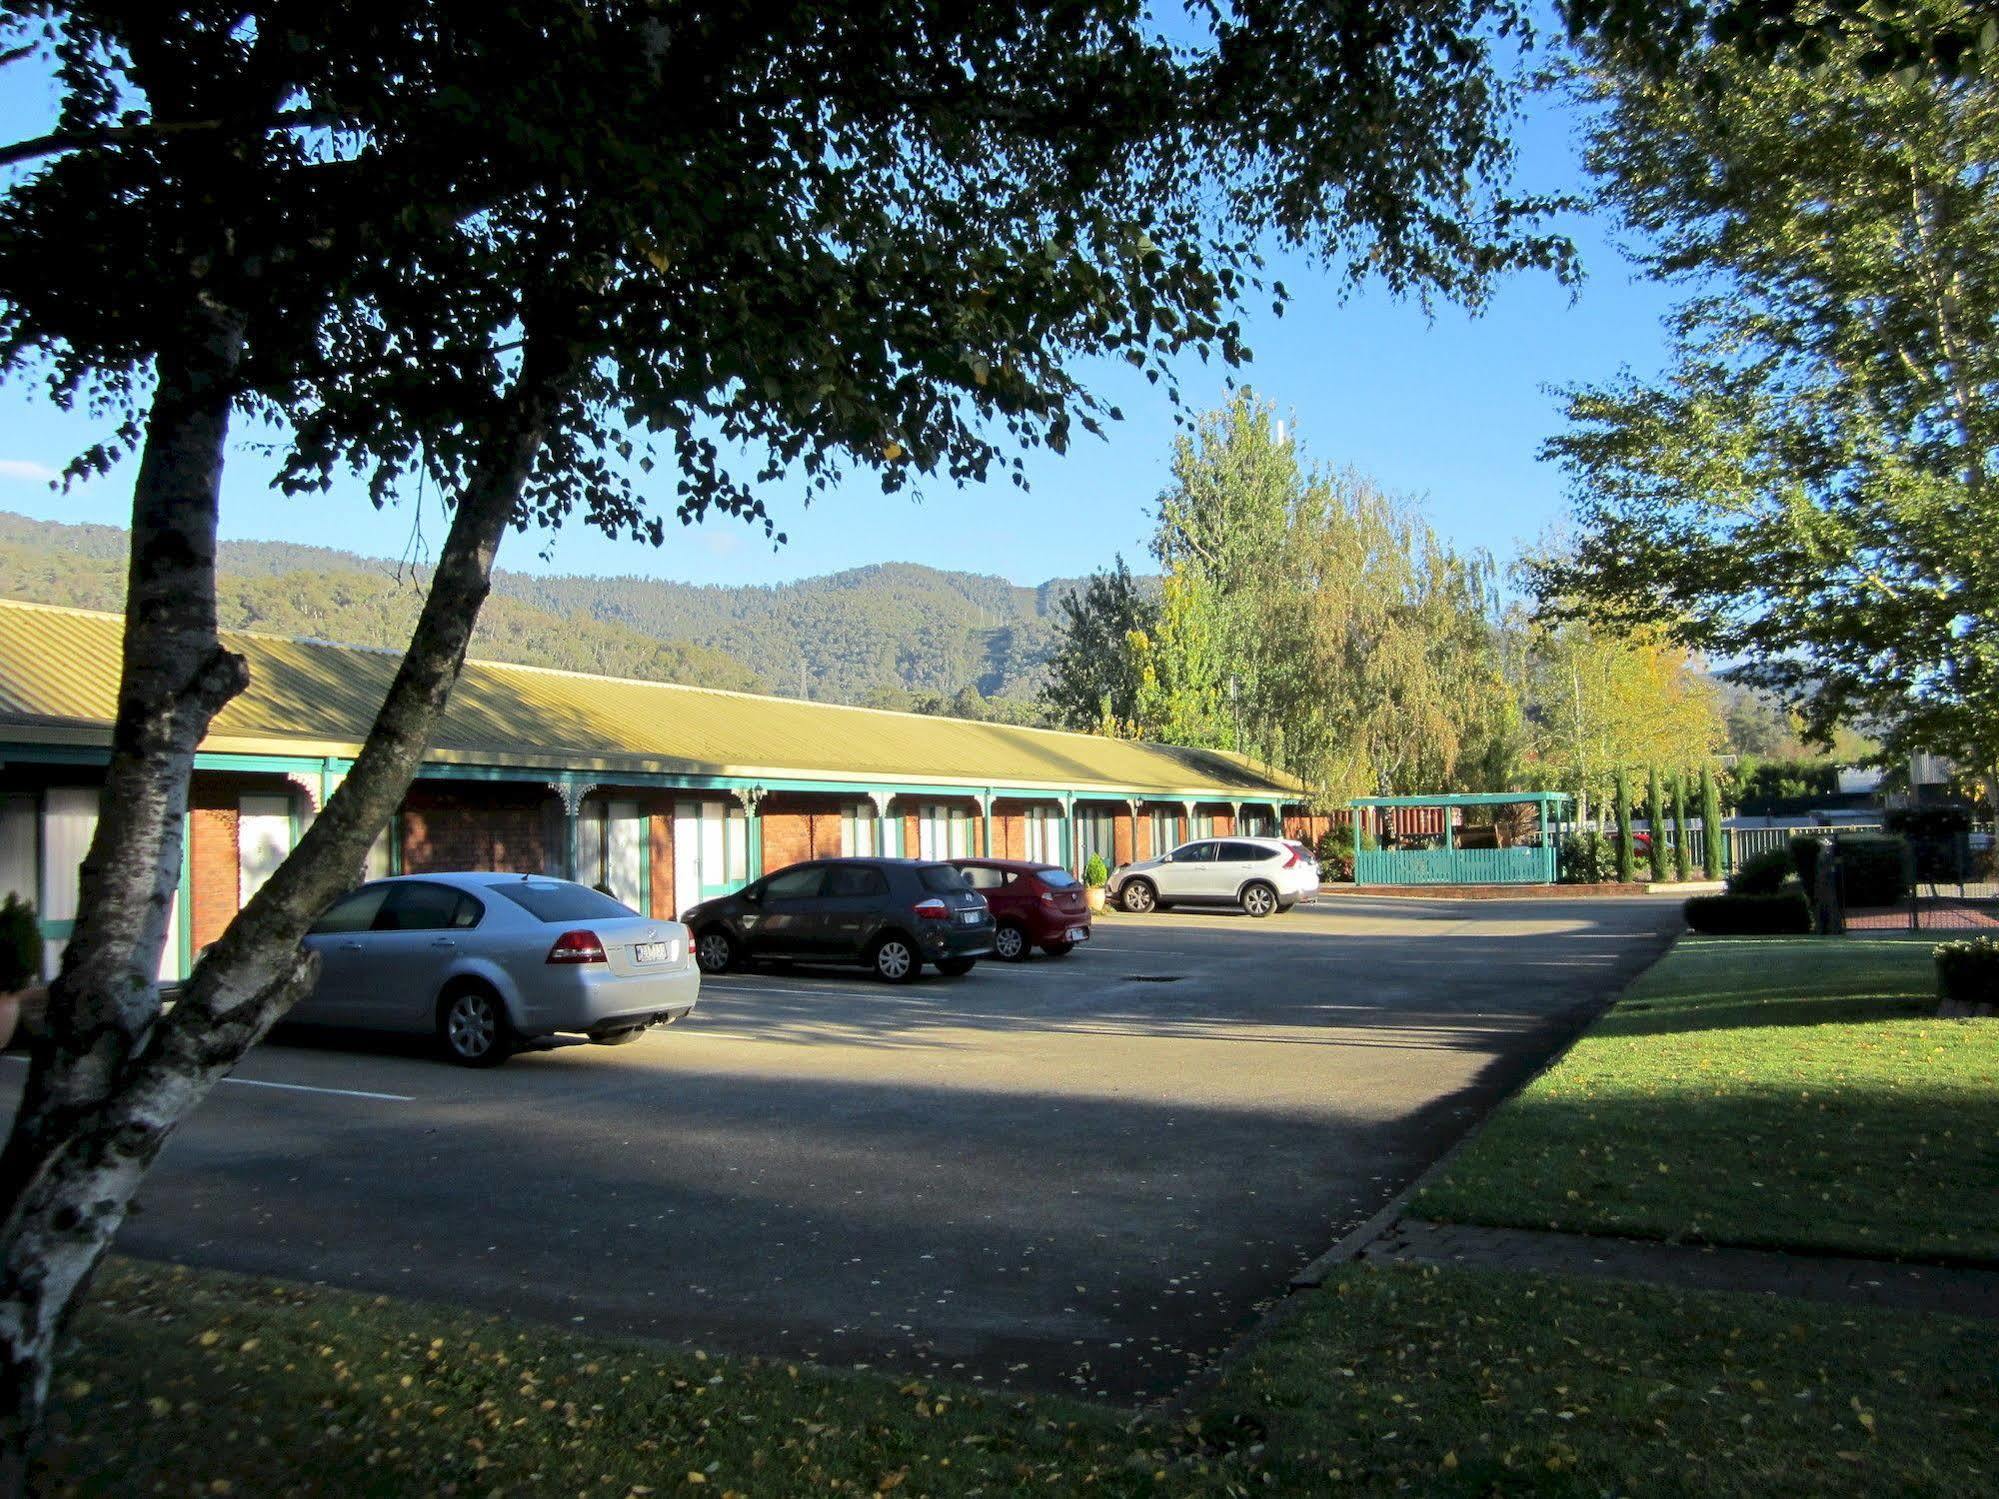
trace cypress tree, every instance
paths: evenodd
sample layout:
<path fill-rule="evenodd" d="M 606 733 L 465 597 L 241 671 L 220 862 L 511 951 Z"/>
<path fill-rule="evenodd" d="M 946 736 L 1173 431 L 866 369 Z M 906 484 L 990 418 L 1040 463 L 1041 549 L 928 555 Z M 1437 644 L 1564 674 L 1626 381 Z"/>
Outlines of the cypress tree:
<path fill-rule="evenodd" d="M 1704 874 L 1708 880 L 1718 880 L 1724 876 L 1725 850 L 1719 789 L 1711 766 L 1703 766 L 1701 774 L 1702 815 L 1704 834 Z"/>
<path fill-rule="evenodd" d="M 1685 779 L 1682 772 L 1676 771 L 1671 778 L 1672 789 L 1674 840 L 1674 878 L 1681 883 L 1691 878 L 1691 839 L 1687 813 Z"/>
<path fill-rule="evenodd" d="M 1666 879 L 1666 826 L 1663 814 L 1663 800 L 1660 776 L 1657 767 L 1648 768 L 1648 793 L 1646 806 L 1649 832 L 1649 856 L 1650 876 L 1652 883 L 1664 883 Z"/>
<path fill-rule="evenodd" d="M 1618 769 L 1615 779 L 1615 798 L 1617 879 L 1621 882 L 1632 882 L 1635 875 L 1635 854 L 1633 843 L 1630 777 L 1626 769 Z"/>

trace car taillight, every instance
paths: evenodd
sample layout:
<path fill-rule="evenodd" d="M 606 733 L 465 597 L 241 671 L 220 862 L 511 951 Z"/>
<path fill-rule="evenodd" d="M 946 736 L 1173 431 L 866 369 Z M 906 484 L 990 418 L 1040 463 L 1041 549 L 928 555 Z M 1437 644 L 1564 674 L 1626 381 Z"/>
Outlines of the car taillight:
<path fill-rule="evenodd" d="M 950 911 L 944 900 L 937 898 L 930 898 L 918 903 L 914 908 L 914 913 L 919 920 L 934 921 L 949 921 Z"/>
<path fill-rule="evenodd" d="M 1292 850 L 1284 867 L 1288 869 L 1296 867 L 1301 862 L 1299 852 Z"/>
<path fill-rule="evenodd" d="M 573 930 L 563 934 L 555 941 L 546 958 L 547 964 L 587 964 L 608 962 L 605 950 L 598 936 L 590 930 Z"/>

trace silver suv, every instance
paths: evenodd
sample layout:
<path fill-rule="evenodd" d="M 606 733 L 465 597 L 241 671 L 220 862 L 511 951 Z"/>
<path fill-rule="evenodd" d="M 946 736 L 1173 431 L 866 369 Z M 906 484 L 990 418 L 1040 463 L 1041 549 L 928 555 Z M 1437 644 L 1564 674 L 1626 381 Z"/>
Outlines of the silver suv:
<path fill-rule="evenodd" d="M 1252 917 L 1265 917 L 1318 895 L 1318 870 L 1300 847 L 1281 838 L 1238 836 L 1192 841 L 1160 857 L 1119 867 L 1109 881 L 1107 896 L 1125 911 L 1140 914 L 1175 905 L 1237 906 Z"/>

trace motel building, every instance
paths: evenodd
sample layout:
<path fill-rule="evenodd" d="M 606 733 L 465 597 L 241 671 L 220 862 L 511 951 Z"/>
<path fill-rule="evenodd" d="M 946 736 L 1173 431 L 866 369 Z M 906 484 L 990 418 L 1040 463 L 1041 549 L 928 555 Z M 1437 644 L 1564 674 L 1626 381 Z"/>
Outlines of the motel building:
<path fill-rule="evenodd" d="M 1093 852 L 1112 865 L 1229 832 L 1318 834 L 1326 819 L 1305 816 L 1297 783 L 1234 755 L 1130 741 L 475 661 L 468 663 L 406 801 L 370 852 L 369 877 L 470 868 L 558 875 L 603 885 L 638 911 L 666 918 L 778 868 L 811 857 L 863 854 L 932 858 L 986 856 L 1057 863 L 1079 873 Z M 224 644 L 248 658 L 252 685 L 220 713 L 195 762 L 182 875 L 161 974 L 176 980 L 283 858 L 351 766 L 400 660 L 399 653 L 228 631 Z M 0 889 L 34 901 L 52 974 L 77 912 L 77 868 L 93 836 L 116 702 L 123 618 L 115 614 L 0 601 Z"/>

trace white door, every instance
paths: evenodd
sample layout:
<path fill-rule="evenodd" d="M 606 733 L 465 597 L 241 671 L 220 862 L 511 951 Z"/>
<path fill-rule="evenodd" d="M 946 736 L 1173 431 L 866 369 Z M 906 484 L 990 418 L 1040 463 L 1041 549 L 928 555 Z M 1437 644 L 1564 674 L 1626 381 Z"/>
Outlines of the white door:
<path fill-rule="evenodd" d="M 77 914 L 79 891 L 79 867 L 95 834 L 100 801 L 97 788 L 51 788 L 44 793 L 42 845 L 43 855 L 38 906 L 47 939 L 44 948 L 44 978 L 53 978 Z"/>
<path fill-rule="evenodd" d="M 637 800 L 611 801 L 606 808 L 604 878 L 614 898 L 638 911 L 644 912 L 647 850 L 647 820 L 642 816 Z"/>
<path fill-rule="evenodd" d="M 290 853 L 293 841 L 293 814 L 291 797 L 281 794 L 244 795 L 239 802 L 238 842 L 239 848 L 239 905 L 246 904 Z"/>

